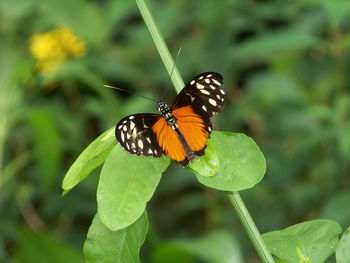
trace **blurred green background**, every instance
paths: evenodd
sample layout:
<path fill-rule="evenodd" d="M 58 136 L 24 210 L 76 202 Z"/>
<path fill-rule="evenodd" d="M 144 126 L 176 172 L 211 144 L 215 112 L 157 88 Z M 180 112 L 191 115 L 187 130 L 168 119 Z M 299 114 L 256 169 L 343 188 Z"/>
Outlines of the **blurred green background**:
<path fill-rule="evenodd" d="M 66 172 L 77 156 L 93 139 L 127 115 L 139 112 L 155 112 L 155 103 L 144 99 L 105 88 L 102 84 L 111 84 L 158 100 L 165 88 L 167 101 L 171 103 L 176 95 L 152 41 L 133 1 L 62 0 L 56 1 L 0 0 L 0 262 L 40 263 L 45 262 L 83 262 L 82 248 L 89 226 L 96 211 L 96 190 L 100 168 L 96 170 L 81 185 L 62 198 L 60 185 Z M 149 4 L 173 56 L 181 46 L 182 51 L 176 63 L 185 82 L 203 71 L 218 71 L 225 77 L 225 109 L 214 120 L 216 129 L 245 133 L 255 140 L 264 154 L 267 162 L 267 172 L 262 182 L 252 189 L 242 192 L 243 198 L 261 232 L 281 229 L 293 224 L 316 218 L 334 219 L 344 227 L 350 226 L 350 121 L 350 0 L 248 0 L 191 0 L 149 0 Z M 215 262 L 215 244 L 227 244 L 233 262 L 260 262 L 230 205 L 224 193 L 201 186 L 191 173 L 173 164 L 165 173 L 148 207 L 150 227 L 146 242 L 141 251 L 142 262 Z M 205 250 L 214 257 L 200 255 Z M 57 30 L 65 30 L 66 34 L 57 34 Z M 61 54 L 53 54 L 59 49 Z"/>

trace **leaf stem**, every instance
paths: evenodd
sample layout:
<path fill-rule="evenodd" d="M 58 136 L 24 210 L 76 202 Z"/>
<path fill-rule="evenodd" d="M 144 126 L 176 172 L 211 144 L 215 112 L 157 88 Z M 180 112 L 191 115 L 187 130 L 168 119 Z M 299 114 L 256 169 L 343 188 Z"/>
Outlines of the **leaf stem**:
<path fill-rule="evenodd" d="M 261 236 L 245 205 L 238 192 L 227 192 L 227 196 L 234 208 L 240 220 L 246 231 L 262 262 L 267 263 L 273 263 L 275 262 L 272 256 L 268 250 Z"/>
<path fill-rule="evenodd" d="M 184 83 L 176 67 L 168 49 L 151 12 L 144 0 L 135 0 L 141 14 L 145 23 L 156 46 L 160 56 L 175 88 L 179 93 L 184 86 Z M 264 263 L 275 263 L 271 255 L 267 249 L 257 228 L 255 225 L 238 192 L 228 192 L 227 195 L 233 206 L 244 227 L 247 232 L 249 237 L 259 256 Z M 173 67 L 173 74 L 170 73 Z"/>

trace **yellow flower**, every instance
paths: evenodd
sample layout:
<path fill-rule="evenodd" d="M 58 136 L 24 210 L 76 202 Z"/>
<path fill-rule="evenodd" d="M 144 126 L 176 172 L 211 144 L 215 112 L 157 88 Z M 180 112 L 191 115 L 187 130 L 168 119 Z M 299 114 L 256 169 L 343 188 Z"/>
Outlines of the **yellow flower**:
<path fill-rule="evenodd" d="M 57 69 L 60 64 L 65 60 L 70 57 L 75 57 L 84 56 L 86 53 L 86 47 L 84 42 L 78 37 L 67 27 L 62 27 L 49 31 L 45 33 L 35 34 L 30 38 L 29 42 L 31 55 L 37 60 L 37 67 L 40 72 L 48 72 Z"/>

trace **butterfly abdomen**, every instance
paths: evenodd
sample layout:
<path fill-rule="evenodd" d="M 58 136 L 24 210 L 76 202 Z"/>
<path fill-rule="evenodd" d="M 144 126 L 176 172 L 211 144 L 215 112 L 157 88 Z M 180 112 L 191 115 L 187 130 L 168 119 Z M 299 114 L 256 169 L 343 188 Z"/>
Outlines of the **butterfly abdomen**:
<path fill-rule="evenodd" d="M 189 145 L 181 132 L 177 126 L 175 129 L 174 129 L 183 147 L 186 154 L 187 159 L 192 162 L 193 162 L 195 158 L 195 154 Z"/>

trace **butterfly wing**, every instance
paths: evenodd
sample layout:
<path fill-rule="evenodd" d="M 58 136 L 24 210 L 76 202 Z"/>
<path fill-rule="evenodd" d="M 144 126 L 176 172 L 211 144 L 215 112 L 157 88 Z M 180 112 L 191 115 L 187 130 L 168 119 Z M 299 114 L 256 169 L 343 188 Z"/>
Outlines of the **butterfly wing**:
<path fill-rule="evenodd" d="M 173 114 L 176 119 L 176 122 L 182 134 L 192 150 L 193 150 L 196 156 L 202 156 L 206 147 L 207 140 L 210 136 L 213 126 L 213 125 L 210 119 L 213 115 L 221 111 L 224 104 L 224 91 L 220 88 L 223 83 L 223 78 L 219 73 L 211 72 L 207 72 L 198 75 L 186 85 L 178 95 L 174 103 L 171 108 Z"/>
<path fill-rule="evenodd" d="M 155 124 L 152 128 L 152 129 L 156 135 L 158 144 L 162 149 L 166 156 L 170 157 L 170 158 L 179 163 L 181 163 L 186 160 L 186 154 L 184 149 L 175 131 L 169 126 L 164 118 L 160 118 Z M 188 160 L 187 163 L 188 165 Z"/>
<path fill-rule="evenodd" d="M 221 74 L 213 72 L 206 72 L 198 75 L 189 82 L 182 90 L 178 95 L 175 100 L 171 108 L 173 110 L 186 106 L 190 105 L 202 116 L 206 118 L 210 118 L 215 114 L 221 111 L 224 105 L 224 98 L 225 92 L 220 88 L 223 83 L 223 78 Z"/>
<path fill-rule="evenodd" d="M 200 115 L 200 113 L 196 112 L 194 108 L 190 105 L 173 110 L 174 117 L 178 120 L 176 122 L 181 133 L 184 137 L 186 141 L 195 155 L 200 156 L 204 154 L 204 148 L 205 150 L 207 140 L 210 136 L 212 129 L 212 124 L 209 119 L 207 119 Z"/>
<path fill-rule="evenodd" d="M 135 114 L 126 117 L 119 121 L 116 127 L 115 131 L 115 135 L 117 139 L 120 144 L 124 149 L 132 154 L 142 155 L 147 156 L 152 156 L 157 158 L 161 157 L 163 152 L 161 147 L 157 144 L 157 137 L 155 133 L 152 128 L 156 122 L 160 119 L 164 119 L 161 115 L 157 114 Z"/>

